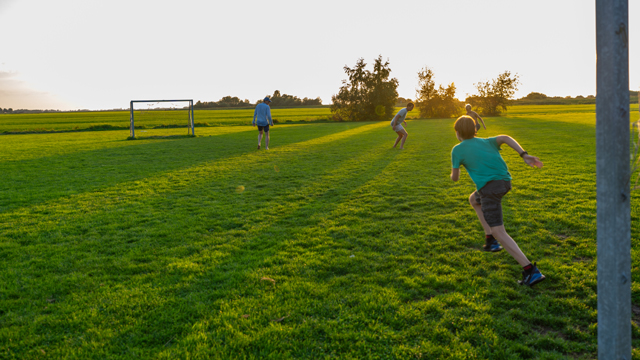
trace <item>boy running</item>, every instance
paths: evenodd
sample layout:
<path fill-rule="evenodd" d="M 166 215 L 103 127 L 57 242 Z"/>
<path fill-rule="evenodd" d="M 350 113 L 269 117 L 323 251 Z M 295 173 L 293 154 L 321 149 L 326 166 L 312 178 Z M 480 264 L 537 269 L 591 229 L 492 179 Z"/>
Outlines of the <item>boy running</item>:
<path fill-rule="evenodd" d="M 414 107 L 414 103 L 408 103 L 406 108 L 401 109 L 394 117 L 391 121 L 390 125 L 391 125 L 393 130 L 398 134 L 398 136 L 394 144 L 393 148 L 395 148 L 400 140 L 402 140 L 401 143 L 400 150 L 404 150 L 404 144 L 408 135 L 408 134 L 402 125 L 403 122 L 406 125 L 405 117 L 406 118 L 408 111 L 412 111 Z"/>
<path fill-rule="evenodd" d="M 452 160 L 452 171 L 450 176 L 453 181 L 459 181 L 460 165 L 464 166 L 478 189 L 469 196 L 469 201 L 482 225 L 486 236 L 485 251 L 496 252 L 502 250 L 501 244 L 506 250 L 523 268 L 523 279 L 519 284 L 532 286 L 544 280 L 545 276 L 539 271 L 536 264 L 531 263 L 506 231 L 503 222 L 501 199 L 511 188 L 511 177 L 506 164 L 500 154 L 500 145 L 506 144 L 517 152 L 528 166 L 542 168 L 543 164 L 538 158 L 530 155 L 512 138 L 507 135 L 501 135 L 489 138 L 477 138 L 475 122 L 471 117 L 465 115 L 457 119 L 454 126 L 457 138 L 461 142 L 453 147 L 451 154 Z"/>
<path fill-rule="evenodd" d="M 484 122 L 477 112 L 471 110 L 471 105 L 466 103 L 465 107 L 467 115 L 471 117 L 475 122 L 476 133 L 480 128 L 480 125 L 478 121 L 482 122 L 482 125 L 486 131 L 486 127 Z"/>

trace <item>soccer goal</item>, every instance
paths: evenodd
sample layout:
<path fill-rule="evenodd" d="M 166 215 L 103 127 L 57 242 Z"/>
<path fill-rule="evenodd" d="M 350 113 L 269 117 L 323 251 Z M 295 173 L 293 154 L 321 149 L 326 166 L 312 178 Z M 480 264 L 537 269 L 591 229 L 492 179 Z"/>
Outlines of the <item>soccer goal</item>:
<path fill-rule="evenodd" d="M 138 128 L 149 129 L 174 128 L 182 128 L 187 127 L 187 134 L 195 137 L 194 126 L 194 120 L 193 99 L 185 99 L 181 100 L 130 100 L 130 139 L 136 139 L 135 125 L 137 120 Z"/>

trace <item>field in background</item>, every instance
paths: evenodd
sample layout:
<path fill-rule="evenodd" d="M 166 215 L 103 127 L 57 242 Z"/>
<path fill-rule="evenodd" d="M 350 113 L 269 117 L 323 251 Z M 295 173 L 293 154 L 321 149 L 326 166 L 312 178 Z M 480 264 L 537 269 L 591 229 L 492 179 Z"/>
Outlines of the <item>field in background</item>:
<path fill-rule="evenodd" d="M 594 106 L 513 106 L 505 116 L 485 119 L 488 127 L 480 136 L 508 133 L 546 164 L 542 170 L 526 167 L 516 153 L 505 147 L 503 154 L 513 176 L 513 190 L 504 199 L 506 227 L 532 261 L 536 261 L 548 280 L 533 289 L 519 287 L 520 268 L 507 253 L 482 253 L 483 233 L 467 200 L 474 187 L 464 169 L 459 183 L 449 181 L 451 148 L 456 142 L 451 120 L 411 120 L 406 127 L 410 135 L 404 151 L 390 149 L 395 136 L 386 123 L 338 123 L 280 124 L 273 128 L 271 151 L 256 151 L 257 131 L 248 125 L 197 128 L 195 138 L 127 141 L 128 130 L 69 133 L 7 135 L 0 137 L 0 353 L 0 359 L 46 358 L 102 359 L 107 358 L 281 358 L 566 359 L 597 358 L 595 151 L 595 117 Z M 632 295 L 635 308 L 640 306 L 639 202 L 636 192 L 632 198 Z M 640 346 L 639 317 L 632 318 L 633 346 Z M 148 129 L 146 134 L 182 134 L 185 129 Z M 78 124 L 94 121 L 77 117 Z M 636 105 L 630 119 L 639 117 Z"/>
<path fill-rule="evenodd" d="M 10 132 L 59 131 L 96 129 L 94 130 L 129 129 L 129 111 L 114 112 L 81 112 L 26 114 L 0 114 L 0 134 Z M 231 110 L 195 110 L 194 115 L 195 123 L 210 126 L 234 126 L 251 124 L 253 116 L 253 109 L 233 109 Z M 136 129 L 150 129 L 164 125 L 172 125 L 186 126 L 188 122 L 188 114 L 186 110 L 168 110 L 164 111 L 136 111 L 135 116 Z M 328 107 L 308 108 L 272 109 L 272 116 L 281 124 L 289 122 L 308 122 L 331 121 L 331 113 Z M 559 117 L 566 113 L 575 114 L 586 114 L 595 112 L 595 105 L 545 105 L 541 106 L 533 105 L 511 106 L 504 116 L 516 116 L 520 114 L 555 114 Z M 414 119 L 419 117 L 418 111 L 415 110 L 409 114 L 408 119 Z M 637 112 L 638 104 L 631 104 L 631 110 Z"/>
<path fill-rule="evenodd" d="M 6 132 L 43 130 L 42 131 L 80 130 L 92 128 L 110 128 L 129 129 L 130 113 L 126 111 L 111 111 L 109 112 L 81 112 L 26 114 L 0 114 L 0 134 Z M 231 126 L 252 124 L 254 109 L 234 109 L 232 110 L 194 110 L 194 123 L 205 124 L 209 126 Z M 134 115 L 136 128 L 151 128 L 162 125 L 175 125 L 186 126 L 188 122 L 188 112 L 184 110 L 155 110 L 153 111 L 136 111 Z M 327 120 L 331 117 L 330 108 L 310 108 L 272 109 L 272 116 L 281 123 L 306 121 Z"/>

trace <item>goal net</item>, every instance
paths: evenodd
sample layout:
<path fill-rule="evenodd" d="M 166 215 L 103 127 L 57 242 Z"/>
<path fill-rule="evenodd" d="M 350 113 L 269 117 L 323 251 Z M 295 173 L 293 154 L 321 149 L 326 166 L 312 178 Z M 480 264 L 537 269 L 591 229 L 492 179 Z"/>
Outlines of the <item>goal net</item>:
<path fill-rule="evenodd" d="M 187 135 L 195 136 L 194 129 L 193 99 L 188 99 L 184 100 L 130 100 L 130 138 L 134 139 L 143 131 L 145 136 L 172 135 L 184 135 L 184 129 L 187 128 Z"/>

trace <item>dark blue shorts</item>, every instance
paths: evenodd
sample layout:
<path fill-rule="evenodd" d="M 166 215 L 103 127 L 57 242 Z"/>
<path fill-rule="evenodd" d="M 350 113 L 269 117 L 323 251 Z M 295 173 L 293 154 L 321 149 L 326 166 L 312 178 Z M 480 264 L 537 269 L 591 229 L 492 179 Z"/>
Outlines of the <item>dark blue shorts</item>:
<path fill-rule="evenodd" d="M 482 188 L 474 192 L 476 203 L 481 205 L 481 207 L 485 220 L 490 227 L 494 227 L 503 225 L 503 214 L 501 204 L 501 198 L 511 190 L 511 182 L 503 180 L 494 180 L 489 182 Z"/>
<path fill-rule="evenodd" d="M 269 132 L 269 125 L 263 126 L 259 126 L 259 125 L 257 126 L 259 131 Z"/>

